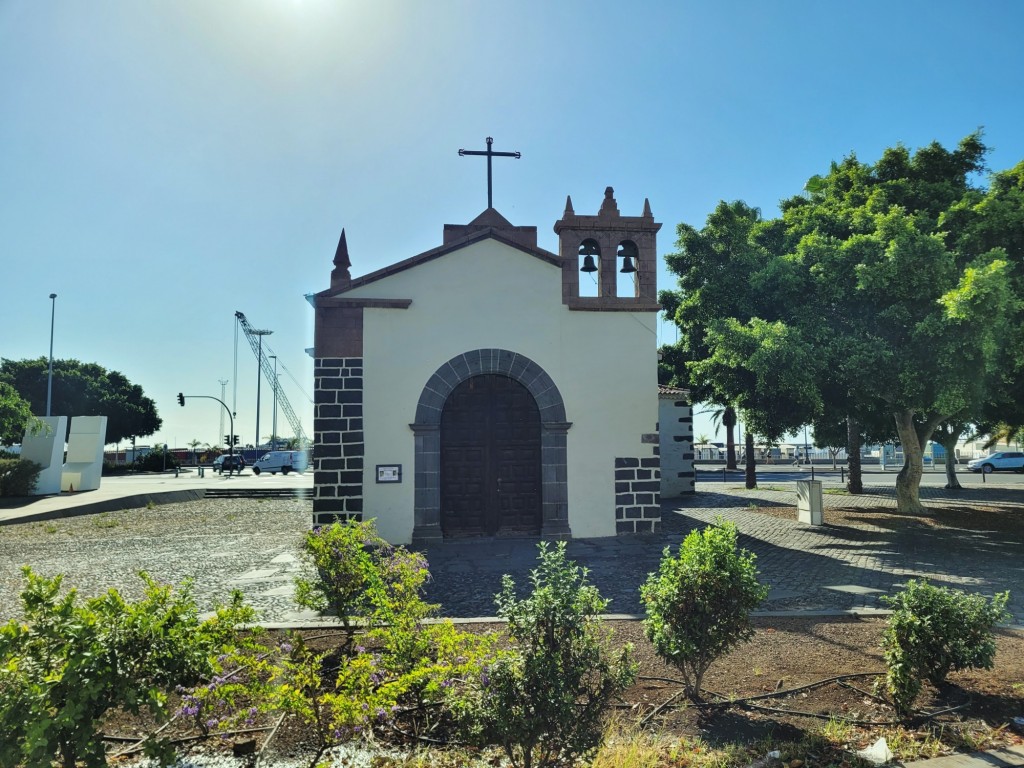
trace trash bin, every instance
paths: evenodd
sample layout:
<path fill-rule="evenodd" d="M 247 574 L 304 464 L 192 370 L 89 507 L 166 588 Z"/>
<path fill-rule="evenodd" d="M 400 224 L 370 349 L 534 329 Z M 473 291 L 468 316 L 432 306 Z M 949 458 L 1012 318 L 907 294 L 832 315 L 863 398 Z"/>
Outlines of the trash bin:
<path fill-rule="evenodd" d="M 823 525 L 823 499 L 822 482 L 815 480 L 802 480 L 796 482 L 797 490 L 797 499 L 798 521 L 805 524 L 814 525 Z"/>

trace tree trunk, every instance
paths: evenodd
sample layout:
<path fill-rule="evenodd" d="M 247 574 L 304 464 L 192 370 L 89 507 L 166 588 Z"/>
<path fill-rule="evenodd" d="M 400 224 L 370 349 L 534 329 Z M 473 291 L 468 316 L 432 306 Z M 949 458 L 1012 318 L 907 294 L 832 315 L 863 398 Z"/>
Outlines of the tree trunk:
<path fill-rule="evenodd" d="M 725 409 L 722 420 L 727 432 L 727 469 L 733 470 L 737 469 L 737 463 L 735 441 L 735 429 L 737 420 L 735 410 L 730 406 Z"/>
<path fill-rule="evenodd" d="M 849 476 L 846 488 L 852 494 L 863 494 L 863 489 L 861 465 L 861 443 L 860 424 L 851 416 L 847 416 L 848 440 L 847 446 L 848 460 L 848 470 Z"/>
<path fill-rule="evenodd" d="M 947 449 L 945 466 L 946 482 L 945 489 L 961 489 L 962 487 L 958 479 L 956 471 L 956 457 Z"/>
<path fill-rule="evenodd" d="M 67 739 L 58 737 L 58 746 L 61 759 L 62 768 L 76 768 L 77 764 L 77 756 L 72 742 L 70 738 Z"/>
<path fill-rule="evenodd" d="M 904 454 L 904 463 L 896 478 L 896 495 L 898 512 L 905 514 L 924 515 L 925 510 L 920 500 L 919 492 L 923 471 L 923 442 L 917 431 L 913 419 L 915 413 L 911 410 L 902 410 L 894 414 L 897 432 Z"/>
<path fill-rule="evenodd" d="M 942 439 L 940 443 L 943 447 L 945 451 L 945 459 L 946 489 L 961 489 L 962 487 L 958 479 L 956 471 L 956 459 L 955 452 L 956 444 L 959 438 L 959 432 L 951 435 L 943 435 Z"/>
<path fill-rule="evenodd" d="M 754 438 L 753 434 L 748 429 L 745 433 L 745 488 L 754 490 L 757 486 Z"/>

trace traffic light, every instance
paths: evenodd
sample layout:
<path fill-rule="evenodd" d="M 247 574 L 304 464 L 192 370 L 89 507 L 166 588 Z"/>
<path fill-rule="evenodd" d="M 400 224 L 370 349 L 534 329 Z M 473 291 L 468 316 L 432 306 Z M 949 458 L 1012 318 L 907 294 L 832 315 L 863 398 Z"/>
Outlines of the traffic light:
<path fill-rule="evenodd" d="M 234 435 L 233 439 L 233 443 L 234 445 L 238 445 L 240 441 L 240 439 L 238 435 Z"/>
<path fill-rule="evenodd" d="M 226 434 L 225 437 L 224 443 L 228 446 L 232 445 L 231 436 L 230 434 Z"/>
<path fill-rule="evenodd" d="M 179 405 L 183 407 L 185 404 L 185 396 L 180 391 L 178 394 L 178 401 Z"/>

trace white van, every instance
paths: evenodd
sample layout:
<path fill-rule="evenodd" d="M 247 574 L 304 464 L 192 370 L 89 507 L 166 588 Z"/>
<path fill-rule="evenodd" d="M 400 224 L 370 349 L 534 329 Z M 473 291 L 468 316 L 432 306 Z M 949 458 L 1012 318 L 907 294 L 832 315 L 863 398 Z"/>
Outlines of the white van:
<path fill-rule="evenodd" d="M 275 475 L 279 471 L 283 474 L 287 474 L 293 470 L 302 473 L 308 468 L 308 459 L 306 451 L 271 451 L 259 458 L 252 466 L 252 471 L 256 476 L 265 471 Z"/>

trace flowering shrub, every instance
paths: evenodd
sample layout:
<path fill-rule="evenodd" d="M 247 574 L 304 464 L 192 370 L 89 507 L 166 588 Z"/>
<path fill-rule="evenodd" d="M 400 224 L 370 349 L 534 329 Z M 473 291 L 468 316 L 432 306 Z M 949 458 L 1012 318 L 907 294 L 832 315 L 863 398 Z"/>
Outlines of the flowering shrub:
<path fill-rule="evenodd" d="M 699 702 L 702 678 L 713 661 L 753 635 L 749 614 L 767 596 L 768 588 L 758 583 L 754 554 L 737 549 L 737 529 L 733 523 L 719 519 L 703 531 L 692 531 L 680 545 L 677 558 L 672 556 L 668 547 L 664 550 L 658 573 L 652 573 L 641 589 L 641 597 L 649 615 L 644 621 L 646 633 L 658 654 L 681 672 L 687 697 Z"/>
<path fill-rule="evenodd" d="M 0 760 L 0 765 L 49 768 L 57 755 L 64 768 L 74 768 L 79 762 L 90 768 L 107 764 L 97 724 L 108 710 L 119 706 L 135 714 L 145 707 L 159 717 L 166 712 L 166 691 L 176 684 L 191 684 L 211 672 L 214 654 L 231 643 L 238 623 L 251 620 L 252 610 L 243 606 L 237 592 L 231 605 L 219 608 L 213 618 L 201 622 L 187 585 L 175 594 L 169 586 L 158 585 L 144 573 L 145 593 L 137 603 L 127 603 L 115 589 L 80 604 L 75 589 L 60 597 L 62 577 L 46 578 L 24 567 L 26 584 L 21 596 L 25 620 L 13 620 L 0 627 Z M 152 737 L 146 746 L 148 753 L 168 759 L 170 744 Z"/>
<path fill-rule="evenodd" d="M 937 686 L 943 684 L 950 672 L 976 667 L 989 669 L 993 666 L 996 649 L 993 625 L 1011 618 L 1005 609 L 1009 596 L 1008 592 L 997 594 L 989 602 L 981 595 L 969 595 L 959 590 L 932 586 L 926 581 L 910 580 L 903 591 L 894 596 L 883 596 L 882 600 L 894 608 L 883 635 L 884 655 L 887 667 L 885 684 L 899 714 L 909 714 L 921 688 L 921 680 L 925 679 Z"/>
<path fill-rule="evenodd" d="M 386 544 L 369 523 L 348 522 L 309 533 L 304 549 L 318 576 L 298 581 L 297 601 L 304 606 L 337 611 L 346 637 L 341 648 L 326 652 L 314 651 L 296 635 L 276 647 L 257 643 L 219 660 L 217 674 L 210 683 L 182 692 L 182 713 L 193 718 L 201 728 L 232 728 L 255 715 L 247 702 L 256 702 L 261 711 L 289 713 L 310 725 L 317 738 L 318 757 L 326 748 L 353 738 L 370 738 L 376 729 L 393 726 L 397 718 L 416 718 L 415 729 L 429 728 L 432 722 L 445 717 L 443 708 L 424 705 L 445 703 L 458 681 L 479 675 L 481 668 L 493 658 L 494 639 L 457 631 L 451 622 L 424 622 L 435 614 L 438 606 L 423 602 L 422 591 L 430 576 L 424 556 Z"/>
<path fill-rule="evenodd" d="M 303 556 L 316 572 L 316 578 L 299 577 L 296 581 L 295 601 L 300 605 L 318 611 L 335 613 L 345 629 L 350 643 L 355 633 L 358 619 L 366 617 L 371 610 L 371 592 L 380 590 L 387 567 L 386 563 L 394 551 L 387 542 L 380 537 L 372 524 L 350 520 L 307 531 L 303 544 Z"/>
<path fill-rule="evenodd" d="M 587 570 L 565 560 L 565 543 L 550 548 L 543 541 L 539 546 L 539 566 L 531 572 L 532 594 L 521 601 L 516 597 L 514 581 L 506 574 L 497 601 L 499 615 L 507 620 L 512 652 L 497 658 L 463 681 L 461 697 L 453 700 L 466 739 L 479 745 L 498 743 L 516 768 L 569 764 L 599 748 L 603 737 L 602 719 L 609 702 L 635 679 L 635 666 L 630 659 L 631 647 L 627 645 L 618 656 L 611 658 L 603 648 L 598 616 L 610 602 L 601 598 L 597 588 L 587 583 Z"/>

